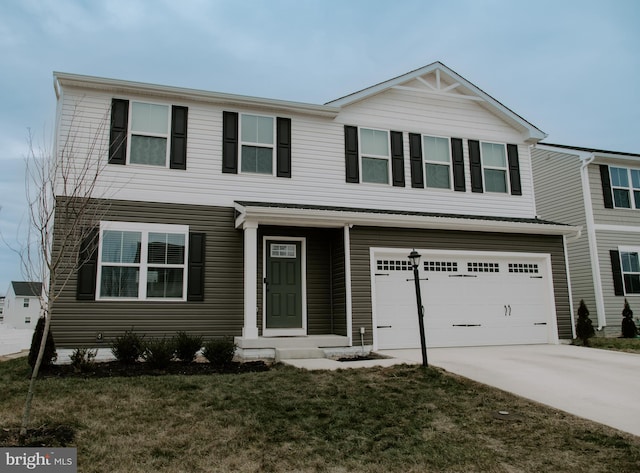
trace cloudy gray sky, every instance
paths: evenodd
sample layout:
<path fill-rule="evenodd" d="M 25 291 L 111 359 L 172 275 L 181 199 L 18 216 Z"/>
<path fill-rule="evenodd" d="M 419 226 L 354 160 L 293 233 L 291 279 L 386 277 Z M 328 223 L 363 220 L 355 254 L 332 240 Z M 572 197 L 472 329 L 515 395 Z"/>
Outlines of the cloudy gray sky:
<path fill-rule="evenodd" d="M 1 0 L 0 7 L 0 230 L 5 240 L 15 244 L 24 238 L 26 206 L 24 195 L 24 158 L 28 152 L 27 137 L 30 131 L 40 146 L 50 144 L 54 123 L 55 97 L 52 86 L 52 71 L 59 71 L 311 103 L 323 103 L 439 60 L 550 135 L 548 142 L 639 153 L 640 119 L 640 0 L 131 0 Z M 18 258 L 0 241 L 0 295 L 4 294 L 10 280 L 22 279 Z"/>

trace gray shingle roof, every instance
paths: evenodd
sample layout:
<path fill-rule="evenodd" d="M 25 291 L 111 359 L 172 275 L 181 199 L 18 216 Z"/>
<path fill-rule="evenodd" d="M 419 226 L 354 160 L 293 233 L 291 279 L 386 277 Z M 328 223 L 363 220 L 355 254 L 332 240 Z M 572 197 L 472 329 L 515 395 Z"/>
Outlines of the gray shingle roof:
<path fill-rule="evenodd" d="M 28 296 L 26 297 L 35 296 L 40 296 L 42 292 L 42 283 L 38 282 L 18 281 L 12 281 L 11 283 L 13 287 L 14 293 L 18 296 Z"/>

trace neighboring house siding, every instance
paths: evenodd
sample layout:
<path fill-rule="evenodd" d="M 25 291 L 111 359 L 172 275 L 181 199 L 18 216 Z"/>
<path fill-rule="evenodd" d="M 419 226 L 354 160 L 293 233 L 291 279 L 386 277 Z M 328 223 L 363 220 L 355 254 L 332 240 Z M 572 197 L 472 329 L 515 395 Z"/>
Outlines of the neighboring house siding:
<path fill-rule="evenodd" d="M 205 293 L 205 300 L 201 302 L 109 301 L 76 301 L 76 275 L 72 276 L 53 309 L 52 328 L 58 346 L 71 348 L 84 345 L 95 346 L 96 334 L 101 331 L 105 340 L 101 343 L 108 347 L 109 340 L 127 330 L 133 330 L 148 337 L 170 335 L 182 330 L 210 337 L 241 334 L 243 322 L 243 233 L 234 228 L 234 210 L 230 208 L 123 201 L 113 200 L 105 207 L 103 220 L 149 223 L 159 223 L 189 225 L 191 232 L 206 232 Z M 56 231 L 56 245 L 61 232 Z M 69 254 L 70 259 L 78 256 Z"/>
<path fill-rule="evenodd" d="M 593 164 L 588 167 L 592 202 L 593 206 L 594 218 L 596 224 L 614 225 L 621 225 L 633 227 L 640 227 L 640 209 L 610 208 L 605 208 L 604 203 L 602 183 L 598 164 Z M 627 164 L 621 164 L 616 167 L 631 167 Z"/>
<path fill-rule="evenodd" d="M 367 101 L 346 107 L 336 120 L 297 113 L 287 114 L 281 110 L 269 111 L 174 99 L 129 95 L 122 98 L 188 107 L 187 170 L 168 169 L 139 165 L 107 165 L 101 174 L 96 196 L 126 200 L 206 205 L 231 206 L 234 200 L 262 200 L 340 206 L 347 202 L 354 207 L 420 211 L 426 209 L 436 212 L 530 218 L 534 216 L 534 204 L 531 182 L 529 149 L 518 132 L 475 102 L 462 99 L 436 98 L 396 91 L 388 91 Z M 290 179 L 244 173 L 234 174 L 222 173 L 222 126 L 223 110 L 287 117 L 291 119 L 291 133 L 292 175 Z M 359 126 L 378 126 L 383 129 L 403 132 L 405 187 L 345 182 L 344 130 L 343 123 Z M 466 192 L 448 190 L 411 188 L 410 177 L 408 132 L 415 132 L 463 139 Z M 91 143 L 97 133 L 100 147 L 93 155 L 105 161 L 108 147 L 111 99 L 119 95 L 66 88 L 60 107 L 60 125 L 58 139 L 60 147 L 72 126 L 77 156 L 83 160 L 91 150 L 82 147 L 84 142 Z M 522 190 L 522 196 L 486 192 L 481 194 L 471 192 L 468 150 L 468 138 L 518 145 Z M 91 123 L 85 127 L 76 127 L 79 122 Z"/>
<path fill-rule="evenodd" d="M 351 232 L 352 287 L 353 311 L 353 340 L 359 340 L 359 327 L 365 327 L 365 343 L 372 344 L 372 312 L 370 258 L 370 247 L 397 248 L 422 248 L 447 250 L 549 253 L 551 257 L 559 338 L 568 339 L 572 336 L 571 318 L 568 289 L 564 260 L 563 239 L 559 236 L 534 236 L 528 235 L 428 230 L 396 229 L 369 227 L 354 227 Z"/>

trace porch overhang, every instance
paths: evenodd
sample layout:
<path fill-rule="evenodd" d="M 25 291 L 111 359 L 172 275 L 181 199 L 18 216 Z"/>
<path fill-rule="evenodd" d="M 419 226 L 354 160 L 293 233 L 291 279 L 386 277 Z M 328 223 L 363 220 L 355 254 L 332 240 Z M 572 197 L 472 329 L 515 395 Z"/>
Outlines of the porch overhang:
<path fill-rule="evenodd" d="M 569 225 L 533 218 L 516 218 L 473 215 L 463 215 L 408 211 L 324 206 L 283 203 L 255 202 L 235 201 L 236 217 L 235 224 L 237 228 L 243 228 L 248 223 L 260 225 L 275 225 L 326 228 L 338 228 L 348 226 L 367 226 L 487 232 L 532 234 L 565 236 L 570 238 L 579 236 L 582 227 Z"/>

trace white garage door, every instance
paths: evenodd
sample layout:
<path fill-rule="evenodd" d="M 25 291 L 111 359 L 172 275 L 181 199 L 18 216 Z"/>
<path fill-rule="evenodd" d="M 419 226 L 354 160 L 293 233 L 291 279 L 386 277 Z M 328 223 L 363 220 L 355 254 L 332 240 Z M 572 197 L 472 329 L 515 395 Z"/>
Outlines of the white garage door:
<path fill-rule="evenodd" d="M 458 253 L 428 252 L 423 249 L 419 272 L 420 284 L 425 314 L 425 332 L 428 347 L 468 346 L 546 343 L 553 341 L 556 325 L 552 301 L 553 297 L 547 258 L 536 255 L 513 253 Z M 375 321 L 378 349 L 407 348 L 418 348 L 420 344 L 414 277 L 407 257 L 409 249 L 403 255 L 396 250 L 392 253 L 375 252 L 373 257 Z"/>

